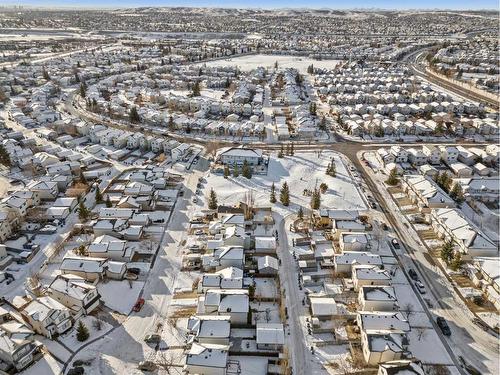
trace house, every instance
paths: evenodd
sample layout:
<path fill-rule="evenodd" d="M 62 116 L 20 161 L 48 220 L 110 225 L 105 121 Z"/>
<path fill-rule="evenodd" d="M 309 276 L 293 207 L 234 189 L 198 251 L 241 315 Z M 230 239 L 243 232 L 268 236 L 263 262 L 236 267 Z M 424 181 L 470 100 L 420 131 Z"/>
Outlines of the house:
<path fill-rule="evenodd" d="M 408 151 L 407 151 L 403 148 L 399 146 L 391 146 L 390 151 L 390 152 L 394 157 L 394 162 L 397 163 L 404 163 L 408 162 Z"/>
<path fill-rule="evenodd" d="M 434 181 L 420 175 L 404 175 L 401 181 L 403 190 L 414 204 L 416 204 L 421 211 L 425 209 L 432 208 L 454 207 L 455 203 Z"/>
<path fill-rule="evenodd" d="M 99 306 L 100 302 L 100 294 L 95 286 L 85 282 L 84 278 L 72 275 L 58 275 L 49 286 L 48 293 L 51 297 L 70 309 L 73 315 L 77 316 L 81 313 L 86 315 L 90 314 L 93 310 Z"/>
<path fill-rule="evenodd" d="M 18 321 L 5 309 L 0 304 L 0 361 L 7 366 L 3 368 L 7 371 L 21 371 L 43 356 L 41 352 L 41 345 L 36 344 L 34 340 L 34 332 L 26 325 Z"/>
<path fill-rule="evenodd" d="M 209 375 L 226 375 L 226 370 L 228 358 L 229 346 L 225 345 L 209 344 L 203 344 L 193 343 L 186 357 L 185 364 L 183 370 L 184 374 Z"/>
<path fill-rule="evenodd" d="M 438 170 L 436 168 L 429 164 L 425 164 L 418 167 L 418 169 L 419 173 L 426 177 L 428 177 L 432 179 L 438 174 Z"/>
<path fill-rule="evenodd" d="M 365 233 L 348 233 L 345 232 L 340 234 L 339 239 L 339 244 L 340 248 L 343 252 L 348 251 L 362 251 L 366 250 L 369 245 L 369 236 Z"/>
<path fill-rule="evenodd" d="M 449 163 L 449 167 L 457 177 L 462 178 L 468 177 L 472 176 L 472 168 L 462 163 L 458 162 L 454 163 Z"/>
<path fill-rule="evenodd" d="M 361 345 L 364 358 L 367 364 L 372 365 L 376 365 L 380 363 L 401 359 L 406 351 L 408 346 L 408 341 L 406 333 L 410 331 L 410 325 L 400 312 L 370 312 L 360 311 L 357 315 L 357 322 L 361 332 Z"/>
<path fill-rule="evenodd" d="M 384 363 L 380 363 L 377 375 L 426 375 L 422 367 L 419 363 L 409 360 L 395 360 L 393 361 L 389 361 Z"/>
<path fill-rule="evenodd" d="M 53 207 L 64 207 L 68 208 L 71 212 L 75 209 L 78 204 L 78 200 L 76 198 L 66 197 L 62 197 L 57 199 L 56 200 L 53 204 Z"/>
<path fill-rule="evenodd" d="M 48 296 L 43 296 L 31 301 L 22 309 L 21 313 L 24 319 L 28 322 L 35 332 L 44 336 L 50 339 L 52 339 L 69 330 L 72 326 L 72 321 L 69 309 L 54 299 Z"/>
<path fill-rule="evenodd" d="M 439 146 L 440 153 L 441 155 L 441 159 L 445 164 L 449 165 L 452 163 L 456 163 L 458 159 L 459 153 L 458 149 L 456 147 L 452 146 Z"/>
<path fill-rule="evenodd" d="M 59 194 L 59 190 L 58 186 L 56 182 L 46 181 L 34 181 L 27 184 L 26 189 L 35 192 L 39 194 L 40 199 L 45 200 L 55 200 Z"/>
<path fill-rule="evenodd" d="M 273 350 L 278 351 L 282 349 L 284 344 L 284 333 L 283 324 L 279 323 L 264 323 L 258 322 L 256 325 L 256 340 L 257 348 L 263 350 Z"/>
<path fill-rule="evenodd" d="M 359 289 L 358 298 L 359 309 L 363 311 L 394 311 L 398 310 L 398 306 L 397 299 L 394 288 L 390 286 L 376 285 L 371 286 L 365 285 L 367 286 L 363 286 Z"/>
<path fill-rule="evenodd" d="M 352 269 L 352 278 L 355 292 L 357 291 L 362 287 L 366 285 L 377 285 L 382 286 L 391 284 L 392 277 L 388 271 L 379 267 L 375 265 L 355 265 Z"/>
<path fill-rule="evenodd" d="M 123 279 L 126 271 L 126 265 L 122 262 L 113 261 L 103 258 L 82 257 L 74 256 L 65 257 L 61 263 L 60 270 L 62 274 L 70 274 L 79 276 L 88 281 L 97 281 L 106 277 L 119 280 Z"/>
<path fill-rule="evenodd" d="M 230 341 L 230 333 L 231 325 L 229 316 L 201 315 L 196 315 L 189 318 L 187 325 L 188 332 L 192 339 L 187 341 L 193 341 L 202 344 L 208 344 L 229 345 Z"/>
<path fill-rule="evenodd" d="M 205 292 L 205 295 L 198 298 L 198 305 L 197 314 L 212 314 L 222 316 L 229 316 L 232 324 L 247 324 L 248 322 L 249 301 L 248 290 L 240 289 L 210 289 Z"/>
<path fill-rule="evenodd" d="M 214 250 L 212 255 L 203 255 L 203 262 L 204 268 L 211 268 L 215 267 L 217 271 L 228 267 L 235 267 L 240 269 L 244 269 L 244 251 L 243 247 L 239 246 L 229 246 L 223 247 Z"/>
<path fill-rule="evenodd" d="M 380 266 L 382 265 L 382 261 L 381 257 L 377 254 L 367 252 L 355 251 L 350 252 L 343 252 L 340 254 L 334 256 L 334 263 L 335 271 L 340 274 L 346 274 L 350 275 L 354 266 L 361 265 L 371 265 Z"/>
<path fill-rule="evenodd" d="M 241 289 L 243 286 L 243 272 L 241 269 L 234 267 L 228 267 L 212 273 L 207 273 L 203 274 L 202 278 L 198 286 L 198 291 L 201 293 L 206 291 L 206 290 L 215 288 L 218 289 Z"/>
<path fill-rule="evenodd" d="M 420 166 L 427 163 L 428 159 L 428 158 L 422 150 L 415 148 L 409 148 L 408 151 L 408 157 L 411 164 L 415 166 Z"/>
<path fill-rule="evenodd" d="M 89 245 L 87 250 L 90 257 L 101 258 L 105 258 L 117 261 L 127 262 L 131 262 L 137 250 L 132 247 L 128 245 L 128 241 L 119 239 L 110 235 L 105 234 L 100 236 L 96 237 L 93 242 Z"/>
<path fill-rule="evenodd" d="M 251 166 L 255 166 L 263 164 L 264 162 L 263 154 L 261 150 L 241 147 L 231 147 L 222 149 L 217 153 L 216 157 L 216 161 L 224 165 L 233 166 L 237 165 L 242 166 L 245 162 Z"/>
<path fill-rule="evenodd" d="M 258 257 L 257 262 L 258 270 L 259 274 L 268 275 L 275 275 L 278 273 L 279 263 L 277 259 L 273 257 L 269 256 Z"/>
<path fill-rule="evenodd" d="M 431 211 L 432 226 L 438 237 L 447 240 L 451 240 L 458 246 L 459 250 L 462 254 L 466 254 L 469 258 L 481 256 L 485 257 L 498 256 L 498 247 L 478 228 L 469 221 L 459 210 L 451 208 L 443 208 L 441 209 L 435 209 Z"/>
<path fill-rule="evenodd" d="M 46 211 L 45 216 L 46 214 L 47 219 L 52 220 L 59 219 L 57 220 L 65 219 L 69 216 L 70 212 L 69 208 L 65 207 L 58 207 L 52 206 L 54 207 L 49 207 Z"/>
<path fill-rule="evenodd" d="M 440 149 L 436 146 L 432 145 L 425 145 L 422 147 L 422 151 L 427 158 L 429 163 L 433 165 L 440 164 L 441 162 L 441 153 Z"/>
<path fill-rule="evenodd" d="M 320 320 L 330 320 L 335 316 L 339 315 L 339 313 L 335 299 L 330 297 L 309 297 L 311 315 L 316 318 Z"/>

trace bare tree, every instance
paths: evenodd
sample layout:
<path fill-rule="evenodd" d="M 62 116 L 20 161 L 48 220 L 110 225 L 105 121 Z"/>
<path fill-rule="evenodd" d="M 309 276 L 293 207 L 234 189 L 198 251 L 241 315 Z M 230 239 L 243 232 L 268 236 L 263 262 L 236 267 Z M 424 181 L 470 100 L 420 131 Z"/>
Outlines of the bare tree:
<path fill-rule="evenodd" d="M 421 340 L 425 335 L 427 331 L 428 330 L 424 327 L 418 327 L 417 329 L 416 327 L 417 337 L 418 341 L 422 341 Z"/>
<path fill-rule="evenodd" d="M 165 370 L 167 374 L 171 375 L 178 374 L 182 374 L 182 369 L 181 360 L 182 354 L 181 352 L 177 353 L 173 353 L 172 351 L 159 351 L 156 359 L 156 363 L 161 369 Z"/>
<path fill-rule="evenodd" d="M 215 160 L 216 155 L 219 148 L 220 148 L 220 144 L 218 141 L 212 140 L 208 142 L 205 148 L 206 148 L 207 155 L 208 154 Z"/>
<path fill-rule="evenodd" d="M 409 302 L 402 306 L 402 307 L 401 311 L 405 313 L 406 317 L 407 321 L 413 313 L 414 311 L 413 304 Z"/>

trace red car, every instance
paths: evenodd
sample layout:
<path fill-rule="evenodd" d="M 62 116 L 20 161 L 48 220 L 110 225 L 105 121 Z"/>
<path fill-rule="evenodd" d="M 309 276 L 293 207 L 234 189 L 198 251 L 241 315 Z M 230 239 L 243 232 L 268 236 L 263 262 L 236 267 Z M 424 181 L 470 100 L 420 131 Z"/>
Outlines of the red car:
<path fill-rule="evenodd" d="M 138 312 L 140 311 L 145 302 L 146 301 L 142 298 L 139 298 L 133 307 L 133 311 Z"/>

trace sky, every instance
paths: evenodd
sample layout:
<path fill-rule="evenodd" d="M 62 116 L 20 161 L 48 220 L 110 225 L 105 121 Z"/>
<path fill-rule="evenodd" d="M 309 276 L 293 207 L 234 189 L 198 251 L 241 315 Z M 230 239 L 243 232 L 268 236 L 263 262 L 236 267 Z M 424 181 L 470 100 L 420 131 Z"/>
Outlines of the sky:
<path fill-rule="evenodd" d="M 276 8 L 321 8 L 344 9 L 367 8 L 394 9 L 499 9 L 498 0 L 405 0 L 345 0 L 341 1 L 337 0 L 251 0 L 171 0 L 8 0 L 4 1 L 0 1 L 0 5 L 18 5 L 52 7 L 130 7 L 153 6 L 180 6 L 203 7 Z"/>

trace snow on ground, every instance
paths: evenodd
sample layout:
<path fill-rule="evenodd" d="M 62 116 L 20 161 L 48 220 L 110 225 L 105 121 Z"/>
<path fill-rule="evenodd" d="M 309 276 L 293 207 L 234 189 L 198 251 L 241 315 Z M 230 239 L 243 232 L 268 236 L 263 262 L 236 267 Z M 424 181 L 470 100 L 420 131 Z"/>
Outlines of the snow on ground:
<path fill-rule="evenodd" d="M 276 280 L 272 278 L 255 278 L 255 295 L 262 298 L 278 298 L 277 285 Z"/>
<path fill-rule="evenodd" d="M 235 367 L 237 367 L 236 362 L 240 364 L 241 372 L 237 372 L 242 375 L 266 375 L 267 373 L 268 358 L 259 356 L 230 356 L 229 361 L 235 361 Z"/>
<path fill-rule="evenodd" d="M 56 341 L 47 338 L 43 336 L 36 336 L 36 339 L 45 346 L 52 356 L 62 361 L 66 361 L 70 358 L 71 354 L 70 352 L 59 343 Z"/>
<path fill-rule="evenodd" d="M 97 287 L 106 306 L 122 314 L 129 314 L 137 299 L 144 283 L 140 281 L 130 281 L 126 280 L 122 281 L 108 280 L 109 281 L 99 283 Z"/>
<path fill-rule="evenodd" d="M 253 301 L 250 303 L 250 307 L 252 310 L 252 318 L 254 322 L 277 323 L 282 323 L 279 315 L 278 304 L 271 302 L 259 302 Z"/>
<path fill-rule="evenodd" d="M 248 189 L 254 191 L 256 205 L 268 205 L 271 186 L 274 181 L 278 200 L 281 185 L 286 181 L 290 189 L 290 197 L 291 205 L 298 204 L 308 208 L 310 204 L 310 197 L 303 194 L 305 189 L 312 190 L 323 182 L 329 186 L 326 193 L 322 194 L 321 207 L 324 208 L 354 210 L 364 210 L 366 207 L 358 190 L 348 172 L 345 165 L 336 152 L 322 152 L 318 158 L 318 153 L 300 153 L 280 159 L 273 154 L 270 158 L 267 175 L 253 175 L 250 180 L 240 175 L 236 178 L 232 177 L 226 179 L 221 175 L 210 174 L 207 180 L 208 182 L 205 189 L 205 194 L 208 195 L 211 187 L 217 192 L 219 202 L 229 205 L 239 203 L 243 198 Z M 337 172 L 336 178 L 326 175 L 325 171 L 333 156 Z M 203 202 L 198 204 L 202 206 Z"/>
<path fill-rule="evenodd" d="M 58 362 L 49 354 L 45 354 L 42 358 L 29 367 L 23 371 L 18 374 L 23 375 L 42 375 L 59 374 L 62 369 L 62 365 Z"/>
<path fill-rule="evenodd" d="M 453 363 L 443 345 L 442 345 L 438 336 L 434 329 L 422 329 L 413 329 L 408 333 L 409 345 L 408 350 L 412 353 L 414 357 L 419 359 L 426 364 L 437 364 L 452 365 Z"/>
<path fill-rule="evenodd" d="M 308 68 L 311 64 L 318 68 L 333 69 L 337 64 L 341 63 L 341 60 L 316 60 L 308 58 L 296 56 L 268 55 L 247 55 L 249 56 L 244 56 L 220 60 L 216 60 L 200 64 L 198 64 L 199 66 L 203 65 L 216 67 L 237 65 L 242 71 L 249 71 L 258 67 L 273 68 L 276 61 L 278 63 L 278 67 L 283 68 L 295 68 L 302 73 L 306 73 Z"/>
<path fill-rule="evenodd" d="M 99 320 L 92 316 L 84 316 L 77 320 L 74 325 L 72 329 L 68 332 L 60 336 L 58 340 L 72 350 L 76 350 L 86 343 L 88 341 L 104 335 L 113 327 L 108 323 L 100 320 L 101 329 L 99 330 L 94 326 Z M 86 341 L 82 342 L 78 341 L 76 337 L 77 333 L 77 328 L 80 320 L 88 329 L 89 333 L 89 337 Z"/>

